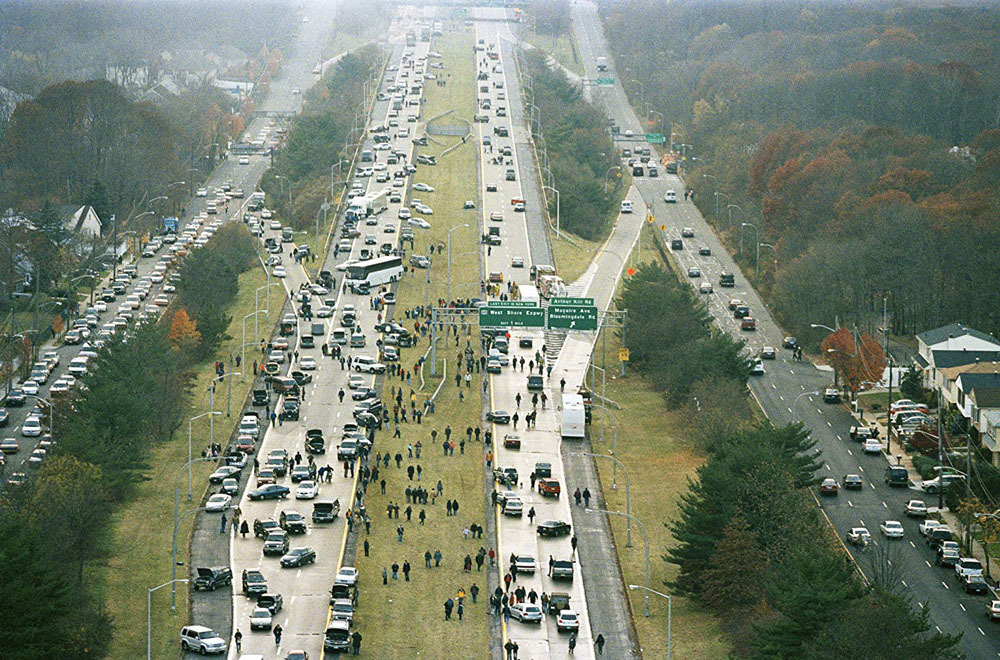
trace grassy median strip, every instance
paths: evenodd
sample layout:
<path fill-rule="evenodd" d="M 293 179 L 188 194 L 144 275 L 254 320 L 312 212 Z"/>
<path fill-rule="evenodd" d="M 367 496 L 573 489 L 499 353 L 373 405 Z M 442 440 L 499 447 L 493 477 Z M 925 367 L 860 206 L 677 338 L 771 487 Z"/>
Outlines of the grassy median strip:
<path fill-rule="evenodd" d="M 174 506 L 174 485 L 181 478 L 180 510 L 184 512 L 199 505 L 214 463 L 209 462 L 193 464 L 193 502 L 186 502 L 186 476 L 179 477 L 188 458 L 187 420 L 209 410 L 208 383 L 215 375 L 212 359 L 194 369 L 191 399 L 174 437 L 151 452 L 147 481 L 137 485 L 131 501 L 117 512 L 112 521 L 108 553 L 104 562 L 92 568 L 102 589 L 103 601 L 115 623 L 108 658 L 137 658 L 144 655 L 146 643 L 146 590 L 170 580 Z M 179 628 L 188 622 L 188 584 L 178 584 L 175 613 L 170 610 L 170 587 L 153 594 L 152 621 L 152 656 L 161 658 L 177 657 Z M 233 320 L 214 358 L 228 363 L 229 354 L 240 347 L 243 316 L 253 311 L 255 289 L 265 283 L 265 274 L 259 267 L 240 275 L 237 299 L 228 311 Z M 232 417 L 225 417 L 227 398 L 225 381 L 215 389 L 214 408 L 224 414 L 215 417 L 214 441 L 224 444 L 236 422 L 251 382 L 249 378 L 242 384 L 235 376 L 232 380 L 231 405 Z M 177 569 L 177 577 L 188 577 L 187 551 L 193 516 L 183 518 L 178 537 L 178 560 L 185 564 Z M 209 443 L 209 419 L 207 415 L 192 425 L 192 446 L 195 458 Z M 274 291 L 272 295 L 272 319 L 280 308 L 281 293 Z M 262 316 L 259 328 L 262 335 L 268 333 Z M 251 362 L 256 355 L 247 350 L 247 361 Z M 252 328 L 247 322 L 248 342 Z"/>
<path fill-rule="evenodd" d="M 423 417 L 422 424 L 400 423 L 400 438 L 393 438 L 392 430 L 382 432 L 373 450 L 403 455 L 401 469 L 392 460 L 368 489 L 367 508 L 372 518 L 371 533 L 360 532 L 356 564 L 360 570 L 360 600 L 356 623 L 365 641 L 362 652 L 385 658 L 436 658 L 440 657 L 480 659 L 488 644 L 486 571 L 463 571 L 465 555 L 474 557 L 480 546 L 489 546 L 487 539 L 466 539 L 462 533 L 472 522 L 483 526 L 482 445 L 474 441 L 461 449 L 467 426 L 478 426 L 481 412 L 481 380 L 474 378 L 470 387 L 455 385 L 455 353 L 465 348 L 465 336 L 456 350 L 453 336 L 438 340 L 439 369 L 446 359 L 448 375 L 437 398 L 435 414 Z M 413 180 L 433 185 L 435 193 L 413 193 L 434 209 L 435 214 L 428 217 L 432 229 L 414 229 L 417 237 L 414 253 L 428 255 L 428 245 L 443 246 L 444 254 L 435 250 L 427 284 L 428 271 L 415 270 L 405 275 L 397 290 L 396 320 L 412 327 L 402 311 L 424 303 L 426 294 L 431 303 L 446 296 L 448 230 L 467 223 L 471 226 L 452 232 L 452 297 L 470 297 L 479 292 L 477 211 L 461 209 L 466 199 L 476 199 L 476 146 L 468 144 L 439 159 L 437 167 L 420 166 Z M 471 118 L 473 101 L 471 48 L 472 36 L 468 31 L 439 40 L 432 46 L 442 53 L 449 77 L 446 88 L 429 83 L 424 117 L 431 117 L 429 108 L 442 108 L 441 96 L 449 99 L 457 111 L 449 116 Z M 444 621 L 444 602 L 464 587 L 467 595 L 474 582 L 482 592 L 476 604 L 466 597 L 462 622 L 454 612 L 451 621 Z M 439 479 L 443 485 L 443 493 L 424 504 L 407 504 L 404 489 L 421 485 L 432 494 Z M 424 366 L 425 388 L 418 395 L 419 406 L 434 392 L 442 377 L 431 378 L 429 364 Z M 417 347 L 403 350 L 402 363 L 409 368 L 427 348 L 429 338 L 423 337 Z M 404 405 L 408 408 L 409 388 L 398 378 L 387 377 L 383 397 L 391 409 L 391 388 L 404 386 Z M 456 447 L 453 455 L 445 456 L 441 446 L 449 424 Z M 425 568 L 424 554 L 439 551 L 443 557 L 439 567 Z M 459 515 L 449 517 L 445 508 L 447 500 L 459 501 Z M 419 442 L 423 444 L 420 457 L 409 458 L 408 446 Z M 408 478 L 408 465 L 421 466 L 420 481 Z M 389 503 L 400 505 L 399 519 L 386 517 Z M 402 569 L 406 561 L 413 567 L 407 583 Z M 392 579 L 392 564 L 399 565 L 398 581 Z M 478 348 L 478 332 L 470 337 L 473 347 Z M 426 513 L 425 525 L 418 524 L 421 509 Z M 406 507 L 412 507 L 412 521 L 406 521 Z M 404 527 L 403 542 L 398 542 L 397 529 Z M 386 480 L 386 494 L 381 493 L 379 480 Z M 388 584 L 383 585 L 382 569 L 388 572 Z M 369 557 L 363 551 L 365 540 L 369 541 Z M 413 390 L 419 388 L 419 379 L 410 382 Z M 437 429 L 436 443 L 430 436 Z"/>
<path fill-rule="evenodd" d="M 574 40 L 571 35 L 567 34 L 554 35 L 532 31 L 525 26 L 521 34 L 521 38 L 539 49 L 548 53 L 559 63 L 575 74 L 581 77 L 585 75 L 583 64 Z"/>
<path fill-rule="evenodd" d="M 661 560 L 665 550 L 674 543 L 672 533 L 662 524 L 676 517 L 681 496 L 687 492 L 688 479 L 707 458 L 686 435 L 684 413 L 668 409 L 662 394 L 634 372 L 627 372 L 627 378 L 611 377 L 620 373 L 618 350 L 621 344 L 617 332 L 609 332 L 606 349 L 608 374 L 606 397 L 622 405 L 621 410 L 611 409 L 605 420 L 605 442 L 600 443 L 601 411 L 596 407 L 590 433 L 594 453 L 610 453 L 617 425 L 617 456 L 627 468 L 630 479 L 631 513 L 643 522 L 650 537 L 650 589 L 671 593 L 665 582 L 673 579 L 678 568 Z M 672 594 L 673 598 L 672 652 L 678 658 L 726 658 L 732 647 L 732 641 L 717 618 L 688 598 Z M 644 657 L 667 657 L 667 601 L 650 594 L 650 618 L 643 617 L 645 591 L 629 591 L 635 625 Z M 645 585 L 644 538 L 636 525 L 632 526 L 632 548 L 626 548 L 626 526 L 623 518 L 611 517 L 610 521 L 625 583 Z M 613 490 L 612 461 L 597 460 L 596 464 L 609 511 L 626 511 L 624 478 L 620 470 L 617 475 L 617 489 Z M 602 366 L 602 341 L 599 337 L 594 354 L 595 365 Z M 644 263 L 660 257 L 652 249 L 643 251 Z"/>

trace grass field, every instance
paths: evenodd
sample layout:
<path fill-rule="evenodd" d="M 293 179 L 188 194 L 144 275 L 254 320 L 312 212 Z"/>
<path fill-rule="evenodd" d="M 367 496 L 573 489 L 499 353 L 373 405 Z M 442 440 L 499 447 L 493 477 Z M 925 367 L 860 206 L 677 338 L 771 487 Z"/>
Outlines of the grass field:
<path fill-rule="evenodd" d="M 607 339 L 608 372 L 607 397 L 623 406 L 621 410 L 609 410 L 605 422 L 605 443 L 600 442 L 600 410 L 596 409 L 590 431 L 595 453 L 611 453 L 615 426 L 618 438 L 617 456 L 627 468 L 630 478 L 631 513 L 643 523 L 650 536 L 650 588 L 673 596 L 672 621 L 672 652 L 676 658 L 720 658 L 728 656 L 732 644 L 719 620 L 686 598 L 672 594 L 665 582 L 674 578 L 677 567 L 662 560 L 662 556 L 674 541 L 663 523 L 672 520 L 677 514 L 680 497 L 686 492 L 688 479 L 706 459 L 683 434 L 684 425 L 679 413 L 667 409 L 662 396 L 640 377 L 631 372 L 624 379 L 610 376 L 621 372 L 617 357 L 621 341 L 611 332 Z M 667 600 L 650 594 L 650 618 L 644 616 L 644 590 L 633 590 L 630 594 L 636 629 L 644 658 L 667 658 Z M 632 525 L 632 548 L 626 548 L 626 527 L 623 517 L 610 517 L 619 561 L 627 584 L 645 585 L 644 537 L 638 526 Z M 612 461 L 596 462 L 609 510 L 625 511 L 625 478 L 619 469 L 617 476 L 617 490 L 613 490 Z M 644 262 L 659 257 L 653 250 L 643 250 Z M 595 354 L 595 363 L 601 367 L 601 353 L 599 349 Z"/>
<path fill-rule="evenodd" d="M 557 238 L 555 232 L 550 229 L 549 231 L 554 261 L 560 275 L 568 286 L 581 276 L 587 269 L 603 243 L 607 239 L 602 239 L 598 241 L 589 241 L 578 236 L 564 232 L 572 241 Z"/>
<path fill-rule="evenodd" d="M 439 366 L 447 362 L 447 378 L 436 401 L 436 414 L 424 417 L 422 424 L 401 424 L 401 438 L 393 439 L 390 432 L 379 438 L 376 449 L 404 455 L 403 469 L 396 469 L 394 463 L 379 476 L 387 481 L 385 496 L 381 494 L 377 483 L 369 487 L 367 506 L 373 521 L 370 535 L 361 534 L 356 564 L 360 570 L 361 599 L 355 622 L 365 641 L 365 652 L 379 658 L 481 658 L 488 643 L 486 573 L 466 573 L 461 569 L 465 554 L 475 555 L 482 542 L 463 539 L 462 530 L 473 522 L 483 524 L 482 444 L 467 445 L 464 455 L 457 447 L 453 456 L 443 456 L 444 427 L 451 425 L 456 446 L 465 436 L 465 427 L 478 425 L 481 413 L 479 379 L 475 378 L 460 402 L 454 379 L 456 350 L 453 338 L 439 341 Z M 414 193 L 435 210 L 429 230 L 417 230 L 414 253 L 427 255 L 429 245 L 447 246 L 448 230 L 469 223 L 452 233 L 452 297 L 470 296 L 479 291 L 477 212 L 461 210 L 465 199 L 476 199 L 476 151 L 471 143 L 439 159 L 439 166 L 419 168 L 414 180 L 428 183 L 436 189 L 434 193 Z M 433 116 L 435 108 L 456 107 L 456 116 L 471 117 L 473 98 L 470 32 L 438 39 L 433 47 L 443 54 L 446 70 L 452 74 L 447 87 L 428 86 L 423 118 Z M 403 318 L 404 309 L 446 297 L 447 258 L 446 254 L 434 254 L 432 269 L 405 275 L 397 289 L 396 318 Z M 431 490 L 440 478 L 445 490 L 435 504 L 413 505 L 412 522 L 406 522 L 404 489 L 411 483 L 405 470 L 410 463 L 422 467 L 421 485 Z M 466 598 L 464 620 L 444 621 L 443 603 L 462 587 L 468 590 L 474 581 L 483 591 L 476 605 Z M 434 391 L 442 377 L 430 378 L 430 363 L 424 366 L 426 385 L 418 395 L 418 406 Z M 391 579 L 391 563 L 402 565 L 406 559 L 413 566 L 409 583 L 400 571 L 398 582 Z M 440 550 L 443 556 L 441 567 L 428 569 L 424 565 L 424 552 Z M 429 346 L 425 338 L 418 347 L 404 350 L 404 363 L 410 365 Z M 386 507 L 391 500 L 401 506 L 400 521 L 386 519 Z M 458 499 L 460 515 L 448 518 L 443 500 Z M 424 445 L 420 459 L 409 459 L 406 447 L 419 441 Z M 388 379 L 383 393 L 387 402 L 399 380 Z M 397 543 L 396 526 L 404 526 L 404 542 Z M 426 525 L 418 525 L 419 510 L 427 511 Z M 389 570 L 389 585 L 382 585 L 382 568 Z M 365 557 L 361 546 L 367 537 L 371 556 Z M 431 429 L 438 429 L 437 443 L 431 442 Z M 478 347 L 478 332 L 470 338 Z"/>
<path fill-rule="evenodd" d="M 551 35 L 534 32 L 524 26 L 521 36 L 527 42 L 551 55 L 555 60 L 577 75 L 584 76 L 584 66 L 575 43 L 570 35 L 561 35 L 557 37 Z"/>
<path fill-rule="evenodd" d="M 198 506 L 214 464 L 207 462 L 193 464 L 193 502 L 186 502 L 187 482 L 183 467 L 188 460 L 187 419 L 209 411 L 208 383 L 215 375 L 211 359 L 195 370 L 191 400 L 173 437 L 156 449 L 149 458 L 148 480 L 138 485 L 132 502 L 115 513 L 111 523 L 109 555 L 99 564 L 92 566 L 105 606 L 115 622 L 108 658 L 138 658 L 144 655 L 146 640 L 145 614 L 146 610 L 145 590 L 170 580 L 175 484 L 181 483 L 180 507 L 182 512 Z M 170 611 L 170 587 L 161 589 L 152 596 L 152 656 L 159 658 L 176 657 L 178 653 L 177 635 L 180 627 L 188 622 L 187 584 L 177 584 L 177 612 Z M 240 347 L 243 316 L 253 310 L 255 289 L 267 281 L 264 272 L 259 267 L 240 276 L 238 297 L 229 311 L 233 319 L 227 333 L 233 338 L 223 341 L 216 358 L 228 362 L 228 355 Z M 251 381 L 241 382 L 235 376 L 232 381 L 231 406 L 234 416 L 226 418 L 226 387 L 217 385 L 214 408 L 224 414 L 214 417 L 215 440 L 223 443 L 236 422 Z M 178 537 L 178 558 L 186 567 L 178 567 L 178 577 L 187 577 L 187 550 L 193 516 L 183 518 Z M 192 429 L 192 451 L 196 458 L 209 443 L 208 416 L 194 422 Z M 261 335 L 267 334 L 261 319 Z"/>

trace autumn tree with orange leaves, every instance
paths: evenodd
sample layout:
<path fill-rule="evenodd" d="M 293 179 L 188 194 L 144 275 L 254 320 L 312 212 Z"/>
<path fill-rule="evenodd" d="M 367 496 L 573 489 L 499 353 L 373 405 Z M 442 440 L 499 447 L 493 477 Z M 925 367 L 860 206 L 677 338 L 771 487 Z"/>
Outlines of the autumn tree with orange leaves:
<path fill-rule="evenodd" d="M 864 388 L 865 384 L 879 382 L 882 377 L 885 361 L 883 350 L 876 340 L 867 334 L 860 334 L 856 339 L 847 328 L 842 327 L 825 338 L 820 345 L 828 360 L 852 392 Z"/>
<path fill-rule="evenodd" d="M 187 352 L 195 349 L 200 343 L 201 339 L 201 335 L 197 328 L 196 323 L 188 314 L 184 308 L 180 308 L 174 315 L 172 321 L 170 331 L 168 335 L 169 340 L 174 348 Z"/>

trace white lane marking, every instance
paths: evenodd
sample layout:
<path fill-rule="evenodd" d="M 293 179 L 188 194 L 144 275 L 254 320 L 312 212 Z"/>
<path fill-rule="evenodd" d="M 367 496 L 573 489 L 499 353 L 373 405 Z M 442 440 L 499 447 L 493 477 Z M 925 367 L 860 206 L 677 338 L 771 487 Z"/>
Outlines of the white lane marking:
<path fill-rule="evenodd" d="M 947 584 L 943 581 L 941 581 L 942 587 L 943 585 L 945 589 L 950 589 Z"/>

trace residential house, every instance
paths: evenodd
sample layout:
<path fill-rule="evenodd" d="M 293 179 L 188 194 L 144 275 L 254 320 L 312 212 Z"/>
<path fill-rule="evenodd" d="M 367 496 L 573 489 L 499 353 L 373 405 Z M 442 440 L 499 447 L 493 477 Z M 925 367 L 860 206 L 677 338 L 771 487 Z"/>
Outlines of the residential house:
<path fill-rule="evenodd" d="M 103 222 L 91 205 L 62 207 L 70 212 L 64 212 L 64 226 L 72 238 L 80 238 L 88 241 L 103 234 Z"/>
<path fill-rule="evenodd" d="M 1000 350 L 1000 341 L 988 334 L 955 323 L 917 334 L 918 350 L 915 360 L 923 372 L 923 384 L 929 389 L 942 388 L 942 394 L 952 403 L 956 402 L 948 396 L 947 377 L 941 375 L 938 370 L 973 364 L 984 361 L 993 361 Z"/>
<path fill-rule="evenodd" d="M 1000 449 L 997 445 L 997 428 L 1000 424 L 1000 363 L 992 363 L 981 367 L 989 367 L 989 371 L 982 370 L 975 373 L 963 373 L 957 380 L 959 395 L 958 409 L 978 433 L 983 444 L 992 454 L 992 463 L 996 465 L 1000 464 Z"/>

